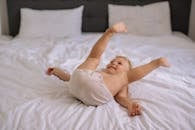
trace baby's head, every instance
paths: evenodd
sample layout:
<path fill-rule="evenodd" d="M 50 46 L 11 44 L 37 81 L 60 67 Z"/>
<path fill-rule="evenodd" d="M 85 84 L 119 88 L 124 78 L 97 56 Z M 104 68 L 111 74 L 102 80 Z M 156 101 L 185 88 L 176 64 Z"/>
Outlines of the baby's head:
<path fill-rule="evenodd" d="M 124 56 L 116 56 L 115 58 L 111 60 L 111 61 L 106 67 L 107 72 L 111 73 L 112 74 L 124 72 L 128 72 L 132 67 L 130 60 Z"/>

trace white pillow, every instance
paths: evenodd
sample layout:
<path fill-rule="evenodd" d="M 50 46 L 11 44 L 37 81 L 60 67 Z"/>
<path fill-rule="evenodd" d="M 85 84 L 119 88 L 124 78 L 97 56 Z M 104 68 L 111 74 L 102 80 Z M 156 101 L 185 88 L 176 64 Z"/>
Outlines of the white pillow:
<path fill-rule="evenodd" d="M 35 10 L 26 8 L 22 8 L 21 11 L 21 21 L 19 33 L 19 37 L 61 37 L 68 36 L 79 35 L 81 34 L 82 16 L 83 6 L 78 7 L 73 9 L 55 10 Z"/>
<path fill-rule="evenodd" d="M 119 21 L 123 21 L 127 26 L 128 32 L 132 34 L 148 36 L 164 35 L 171 34 L 172 30 L 171 32 L 170 14 L 169 3 L 167 2 L 159 2 L 155 3 L 143 6 L 134 6 L 114 5 L 109 5 L 109 26 Z"/>

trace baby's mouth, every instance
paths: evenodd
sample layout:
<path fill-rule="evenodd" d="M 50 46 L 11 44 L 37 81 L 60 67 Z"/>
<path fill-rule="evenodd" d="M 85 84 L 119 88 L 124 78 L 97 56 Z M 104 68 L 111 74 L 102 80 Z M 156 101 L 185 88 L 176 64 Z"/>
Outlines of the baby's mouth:
<path fill-rule="evenodd" d="M 109 66 L 108 69 L 111 69 L 116 70 L 116 68 L 112 66 Z"/>

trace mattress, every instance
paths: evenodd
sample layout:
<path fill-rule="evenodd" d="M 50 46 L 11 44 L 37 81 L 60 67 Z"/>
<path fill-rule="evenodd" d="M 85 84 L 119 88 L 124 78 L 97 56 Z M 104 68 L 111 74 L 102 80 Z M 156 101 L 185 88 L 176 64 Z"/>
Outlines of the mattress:
<path fill-rule="evenodd" d="M 91 48 L 101 35 L 100 33 L 97 34 L 83 34 L 77 37 L 53 38 L 17 38 L 4 42 L 0 39 L 0 118 L 0 130 L 31 130 L 35 129 L 58 130 L 128 130 L 134 129 L 138 130 L 149 129 L 172 129 L 191 130 L 195 129 L 195 43 L 186 36 L 180 33 L 175 33 L 171 35 L 154 37 L 145 37 L 126 34 L 115 35 L 111 40 L 102 58 L 99 68 L 103 68 L 111 59 L 117 55 L 123 55 L 129 58 L 133 64 L 133 67 L 147 63 L 153 59 L 159 57 L 167 57 L 171 65 L 171 68 L 160 68 L 154 71 L 142 79 L 129 85 L 129 93 L 133 99 L 139 102 L 142 107 L 142 115 L 134 117 L 129 116 L 126 109 L 121 106 L 114 100 L 104 105 L 96 107 L 83 105 L 84 104 L 70 95 L 68 91 L 68 82 L 64 82 L 53 76 L 49 76 L 45 74 L 46 69 L 52 66 L 59 67 L 65 71 L 72 73 L 77 66 L 83 62 L 89 53 Z"/>

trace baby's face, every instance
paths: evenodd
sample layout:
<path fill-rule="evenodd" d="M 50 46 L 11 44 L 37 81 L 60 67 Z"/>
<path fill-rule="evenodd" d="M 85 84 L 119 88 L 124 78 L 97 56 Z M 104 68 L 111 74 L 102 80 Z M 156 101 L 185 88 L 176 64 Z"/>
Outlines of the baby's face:
<path fill-rule="evenodd" d="M 107 72 L 111 74 L 121 73 L 124 72 L 128 72 L 130 68 L 129 61 L 128 63 L 127 59 L 121 57 L 117 57 L 112 60 L 111 61 L 106 67 Z"/>

